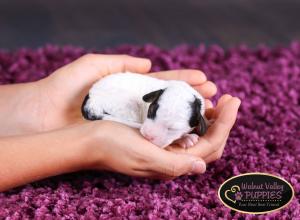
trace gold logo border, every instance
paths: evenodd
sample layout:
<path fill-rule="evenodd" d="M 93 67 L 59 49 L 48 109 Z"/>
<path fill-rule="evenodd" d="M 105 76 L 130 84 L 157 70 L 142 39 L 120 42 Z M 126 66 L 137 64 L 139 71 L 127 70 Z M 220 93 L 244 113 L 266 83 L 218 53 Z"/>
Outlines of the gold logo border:
<path fill-rule="evenodd" d="M 218 190 L 218 195 L 219 199 L 222 203 L 224 205 L 232 210 L 242 213 L 251 214 L 264 214 L 279 210 L 284 208 L 289 205 L 289 204 L 293 199 L 295 195 L 295 194 L 294 190 L 292 186 L 288 181 L 283 178 L 272 174 L 261 172 L 249 172 L 251 173 L 246 173 L 234 176 L 228 179 L 220 185 L 219 189 Z M 220 191 L 223 185 L 229 181 L 237 177 L 243 176 L 247 176 L 248 175 L 260 175 L 271 176 L 281 180 L 285 182 L 290 187 L 292 191 L 292 195 L 289 201 L 283 206 L 273 210 L 261 212 L 249 212 L 243 211 L 233 208 L 228 205 L 222 200 L 220 195 Z"/>

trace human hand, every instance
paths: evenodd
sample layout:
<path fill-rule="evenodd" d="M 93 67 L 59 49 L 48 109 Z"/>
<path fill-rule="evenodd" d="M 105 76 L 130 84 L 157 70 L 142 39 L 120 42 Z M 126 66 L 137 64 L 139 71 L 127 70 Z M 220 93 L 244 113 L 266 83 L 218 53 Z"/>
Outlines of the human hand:
<path fill-rule="evenodd" d="M 175 145 L 162 149 L 145 140 L 141 134 L 137 130 L 116 122 L 106 121 L 96 121 L 95 127 L 90 132 L 96 132 L 96 137 L 90 146 L 90 151 L 89 158 L 94 162 L 88 167 L 91 169 L 96 169 L 113 171 L 123 173 L 129 175 L 165 179 L 172 179 L 175 177 L 186 174 L 199 174 L 205 172 L 205 165 L 204 160 L 207 163 L 217 160 L 221 157 L 230 131 L 233 126 L 236 119 L 237 113 L 240 103 L 239 99 L 226 94 L 219 99 L 216 107 L 206 109 L 206 118 L 215 120 L 205 135 L 200 138 L 198 143 L 193 147 L 186 149 Z M 200 167 L 193 171 L 193 162 L 198 161 Z M 103 126 L 98 129 L 97 126 Z"/>
<path fill-rule="evenodd" d="M 31 118 L 35 119 L 37 125 L 37 131 L 46 131 L 62 127 L 82 120 L 82 116 L 80 111 L 83 100 L 89 89 L 94 82 L 107 75 L 119 72 L 130 71 L 145 74 L 150 70 L 151 64 L 150 60 L 123 55 L 110 55 L 88 54 L 65 66 L 57 70 L 48 77 L 37 82 L 38 94 L 38 98 L 32 100 L 38 104 L 38 109 Z M 193 70 L 173 70 L 153 73 L 150 73 L 149 76 L 164 79 L 174 79 L 187 81 L 206 98 L 206 102 L 210 105 L 209 98 L 216 94 L 216 88 L 215 84 L 207 80 L 206 76 L 201 71 Z"/>
<path fill-rule="evenodd" d="M 50 131 L 31 134 L 4 137 L 0 138 L 0 192 L 18 186 L 49 177 L 71 172 L 82 170 L 102 170 L 113 171 L 133 176 L 165 179 L 169 179 L 187 173 L 199 174 L 205 172 L 205 164 L 201 158 L 186 154 L 179 154 L 166 151 L 154 145 L 143 138 L 138 130 L 116 122 L 100 120 L 96 121 L 83 121 L 70 125 L 63 128 Z"/>
<path fill-rule="evenodd" d="M 108 121 L 82 121 L 57 130 L 28 135 L 11 136 L 4 138 L 0 138 L 0 162 L 0 174 L 3 177 L 0 182 L 0 192 L 10 188 L 51 176 L 84 169 L 105 170 L 118 172 L 129 175 L 152 178 L 169 179 L 186 174 L 199 174 L 205 172 L 206 167 L 202 157 L 207 163 L 221 157 L 230 130 L 234 123 L 240 102 L 237 98 L 233 98 L 229 95 L 224 95 L 219 100 L 215 108 L 207 109 L 206 115 L 209 119 L 214 118 L 215 122 L 208 130 L 207 134 L 201 139 L 197 145 L 184 151 L 184 149 L 173 146 L 168 147 L 167 150 L 160 148 L 145 140 L 137 130 L 116 122 Z"/>
<path fill-rule="evenodd" d="M 86 126 L 90 126 L 89 138 L 90 140 L 86 145 L 88 154 L 86 153 L 82 159 L 85 169 L 102 170 L 112 171 L 134 176 L 154 178 L 165 179 L 171 179 L 178 176 L 191 173 L 194 174 L 201 174 L 205 172 L 206 166 L 205 162 L 200 158 L 195 156 L 183 153 L 176 153 L 165 150 L 154 145 L 143 137 L 138 130 L 116 122 L 110 121 L 94 121 L 90 122 L 84 122 Z M 80 131 L 80 133 L 86 133 L 88 132 Z"/>
<path fill-rule="evenodd" d="M 237 115 L 238 109 L 241 103 L 240 99 L 232 96 L 228 94 L 226 94 L 219 98 L 216 107 L 207 107 L 205 114 L 208 119 L 214 119 L 214 123 L 208 128 L 207 132 L 204 136 L 200 137 L 198 142 L 195 146 L 186 149 L 175 145 L 169 146 L 167 148 L 170 152 L 185 153 L 199 157 L 204 159 L 206 163 L 208 163 L 220 159 L 222 155 L 230 132 L 235 122 Z"/>

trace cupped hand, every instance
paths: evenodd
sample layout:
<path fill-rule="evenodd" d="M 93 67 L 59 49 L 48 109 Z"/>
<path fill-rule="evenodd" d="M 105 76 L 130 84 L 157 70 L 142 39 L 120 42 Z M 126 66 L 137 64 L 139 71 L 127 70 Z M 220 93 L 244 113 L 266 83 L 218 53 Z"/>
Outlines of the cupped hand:
<path fill-rule="evenodd" d="M 207 132 L 204 136 L 200 137 L 198 143 L 194 146 L 190 148 L 186 149 L 174 145 L 172 146 L 168 146 L 167 149 L 172 152 L 185 153 L 199 157 L 204 159 L 206 163 L 208 163 L 220 159 L 222 155 L 230 132 L 235 122 L 237 117 L 238 109 L 241 103 L 241 100 L 228 94 L 225 94 L 219 98 L 216 107 L 207 107 L 205 114 L 208 119 L 213 119 L 214 121 L 212 125 L 208 128 Z"/>
<path fill-rule="evenodd" d="M 130 71 L 143 74 L 147 74 L 151 67 L 151 63 L 148 59 L 132 57 L 125 55 L 113 55 L 87 54 L 67 65 L 62 67 L 46 78 L 41 80 L 36 83 L 38 97 L 32 101 L 39 103 L 38 109 L 34 113 L 33 117 L 38 124 L 37 131 L 46 131 L 62 127 L 82 120 L 80 109 L 84 98 L 92 84 L 106 75 L 118 72 Z M 207 99 L 216 94 L 216 88 L 215 84 L 207 80 L 206 75 L 199 70 L 176 70 L 151 73 L 148 76 L 164 79 L 184 80 L 190 84 L 204 96 L 208 105 L 211 106 L 211 102 Z"/>
<path fill-rule="evenodd" d="M 90 133 L 96 132 L 96 137 L 89 145 L 89 156 L 85 157 L 93 161 L 88 168 L 90 169 L 114 171 L 133 176 L 137 176 L 164 179 L 172 179 L 178 176 L 189 174 L 200 174 L 206 171 L 206 163 L 211 162 L 220 158 L 223 152 L 230 131 L 233 126 L 236 119 L 237 113 L 240 103 L 239 99 L 226 94 L 219 99 L 216 107 L 207 109 L 206 116 L 210 119 L 214 119 L 215 121 L 208 130 L 207 134 L 200 138 L 196 146 L 186 149 L 176 146 L 169 146 L 165 149 L 160 148 L 147 141 L 137 130 L 116 122 L 108 121 L 99 121 L 89 122 L 89 125 L 93 125 Z"/>
<path fill-rule="evenodd" d="M 133 176 L 154 178 L 165 179 L 169 179 L 189 173 L 198 174 L 204 173 L 206 169 L 206 163 L 200 158 L 192 155 L 170 152 L 165 150 L 154 145 L 143 137 L 138 130 L 127 126 L 117 122 L 109 121 L 94 121 L 90 122 L 84 122 L 91 127 L 89 134 L 90 140 L 86 146 L 88 154 L 85 154 L 85 160 L 87 163 L 86 169 L 101 170 L 111 171 Z"/>

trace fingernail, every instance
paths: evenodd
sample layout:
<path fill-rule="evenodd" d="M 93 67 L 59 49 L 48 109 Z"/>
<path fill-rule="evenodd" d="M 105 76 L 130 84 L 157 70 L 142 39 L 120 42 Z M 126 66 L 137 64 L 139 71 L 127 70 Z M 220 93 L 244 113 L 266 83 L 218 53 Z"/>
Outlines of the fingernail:
<path fill-rule="evenodd" d="M 151 60 L 150 60 L 147 58 L 140 58 L 142 61 L 143 59 L 143 61 L 148 63 L 148 65 L 151 65 Z"/>
<path fill-rule="evenodd" d="M 241 99 L 239 97 L 235 97 L 237 100 L 238 98 L 239 106 L 241 105 Z"/>
<path fill-rule="evenodd" d="M 191 172 L 194 173 L 204 173 L 206 169 L 206 164 L 202 161 L 197 160 L 195 161 L 194 161 L 192 165 L 192 169 Z"/>

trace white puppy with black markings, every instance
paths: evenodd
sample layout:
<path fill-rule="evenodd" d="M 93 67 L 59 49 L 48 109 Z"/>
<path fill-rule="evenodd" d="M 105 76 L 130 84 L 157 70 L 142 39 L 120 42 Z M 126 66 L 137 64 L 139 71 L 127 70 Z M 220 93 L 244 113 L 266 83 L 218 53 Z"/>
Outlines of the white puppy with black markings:
<path fill-rule="evenodd" d="M 88 120 L 109 120 L 119 122 L 138 129 L 145 138 L 154 144 L 163 148 L 174 142 L 183 147 L 190 147 L 197 143 L 199 136 L 204 135 L 207 129 L 208 122 L 204 116 L 205 108 L 205 102 L 203 97 L 194 89 L 190 85 L 183 81 L 173 80 L 163 80 L 140 74 L 127 72 L 125 73 L 118 73 L 109 75 L 96 82 L 89 91 L 83 102 L 81 111 L 84 118 Z M 195 129 L 197 134 L 189 134 Z"/>

